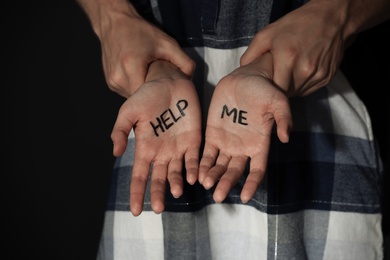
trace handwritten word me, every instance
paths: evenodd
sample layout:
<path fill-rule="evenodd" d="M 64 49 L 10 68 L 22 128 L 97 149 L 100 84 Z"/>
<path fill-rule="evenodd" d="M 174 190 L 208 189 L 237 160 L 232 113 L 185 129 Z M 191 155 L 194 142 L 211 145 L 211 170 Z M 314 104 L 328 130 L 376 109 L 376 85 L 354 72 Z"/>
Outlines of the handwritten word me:
<path fill-rule="evenodd" d="M 240 110 L 236 109 L 238 108 L 233 108 L 233 109 L 229 111 L 229 108 L 226 106 L 228 105 L 224 105 L 222 109 L 221 119 L 222 118 L 224 118 L 224 115 L 231 116 L 233 113 L 233 121 L 234 123 L 238 123 L 242 125 L 248 125 L 248 123 L 244 122 L 248 119 L 243 115 L 248 113 L 246 112 L 248 111 Z M 237 119 L 238 117 L 238 121 Z"/>
<path fill-rule="evenodd" d="M 159 134 L 158 133 L 159 128 L 162 132 L 166 132 L 164 131 L 167 130 L 183 117 L 185 116 L 184 110 L 187 108 L 188 104 L 187 100 L 180 100 L 176 103 L 176 107 L 178 111 L 178 113 L 174 114 L 172 110 L 170 108 L 164 111 L 160 116 L 156 118 L 157 123 L 155 124 L 152 122 L 150 122 L 155 134 L 158 138 Z"/>

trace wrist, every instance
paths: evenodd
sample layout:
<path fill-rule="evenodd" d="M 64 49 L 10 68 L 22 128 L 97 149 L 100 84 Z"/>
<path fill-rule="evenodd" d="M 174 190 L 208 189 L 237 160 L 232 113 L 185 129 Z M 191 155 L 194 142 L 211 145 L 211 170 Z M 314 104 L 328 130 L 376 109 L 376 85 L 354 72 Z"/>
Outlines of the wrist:
<path fill-rule="evenodd" d="M 369 1 L 363 0 L 312 0 L 309 2 L 316 2 L 320 4 L 318 5 L 328 7 L 329 13 L 328 19 L 330 24 L 333 22 L 342 29 L 342 36 L 344 41 L 347 41 L 355 37 L 359 33 L 383 22 L 390 18 L 390 0 L 373 0 Z"/>
<path fill-rule="evenodd" d="M 311 0 L 305 5 L 306 13 L 310 13 L 315 15 L 313 18 L 317 20 L 322 24 L 325 24 L 329 35 L 340 35 L 345 42 L 353 32 L 353 21 L 350 17 L 351 0 Z"/>

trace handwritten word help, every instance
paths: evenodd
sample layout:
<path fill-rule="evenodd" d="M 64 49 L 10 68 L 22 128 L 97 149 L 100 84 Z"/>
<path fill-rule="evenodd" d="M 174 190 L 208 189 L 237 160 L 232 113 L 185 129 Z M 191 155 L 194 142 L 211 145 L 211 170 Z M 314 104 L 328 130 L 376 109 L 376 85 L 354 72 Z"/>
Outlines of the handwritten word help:
<path fill-rule="evenodd" d="M 184 110 L 188 107 L 188 103 L 187 100 L 180 100 L 176 103 L 176 107 L 178 111 L 176 114 L 169 108 L 163 112 L 160 116 L 156 118 L 157 123 L 150 122 L 155 134 L 158 138 L 159 135 L 157 130 L 161 130 L 163 133 L 167 130 L 177 122 L 183 117 L 185 116 Z"/>

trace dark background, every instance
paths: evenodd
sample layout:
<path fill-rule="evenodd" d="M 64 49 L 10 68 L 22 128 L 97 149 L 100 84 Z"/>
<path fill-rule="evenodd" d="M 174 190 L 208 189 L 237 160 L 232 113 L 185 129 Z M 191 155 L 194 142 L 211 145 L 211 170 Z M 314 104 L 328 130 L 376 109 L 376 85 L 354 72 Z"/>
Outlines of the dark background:
<path fill-rule="evenodd" d="M 6 201 L 2 206 L 2 214 L 5 218 L 0 236 L 7 241 L 2 243 L 9 255 L 2 259 L 79 260 L 94 260 L 101 230 L 111 172 L 114 160 L 110 135 L 122 99 L 108 89 L 102 72 L 100 46 L 84 14 L 73 0 L 48 0 L 46 1 L 10 1 L 1 5 L 2 20 L 1 24 L 2 44 L 2 76 L 1 97 L 1 104 L 6 106 L 1 128 L 7 130 L 1 136 L 5 144 L 5 154 L 2 158 L 1 189 Z"/>
<path fill-rule="evenodd" d="M 112 147 L 110 132 L 123 99 L 108 89 L 103 76 L 99 41 L 95 36 L 85 15 L 73 0 L 48 0 L 44 1 L 15 1 L 1 4 L 1 60 L 2 64 L 1 103 L 2 118 L 1 192 L 4 201 L 1 205 L 3 246 L 2 255 L 9 259 L 95 259 L 98 243 L 103 221 L 106 200 L 114 158 L 111 153 Z M 373 122 L 374 131 L 378 138 L 386 169 L 388 169 L 390 140 L 389 141 L 390 99 L 388 93 L 390 86 L 390 26 L 387 22 L 361 34 L 345 55 L 346 59 L 342 67 L 361 98 L 365 101 Z M 389 203 L 384 201 L 384 229 L 386 236 L 390 231 L 387 219 Z M 384 182 L 385 194 L 389 186 L 389 178 L 385 176 Z"/>

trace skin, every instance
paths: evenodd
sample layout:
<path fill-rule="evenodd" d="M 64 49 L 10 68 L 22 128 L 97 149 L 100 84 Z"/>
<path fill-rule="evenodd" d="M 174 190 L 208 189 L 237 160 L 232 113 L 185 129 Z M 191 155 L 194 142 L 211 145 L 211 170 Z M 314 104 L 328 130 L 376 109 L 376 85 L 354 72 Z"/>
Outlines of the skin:
<path fill-rule="evenodd" d="M 193 60 L 187 56 L 176 41 L 164 32 L 141 17 L 130 3 L 126 0 L 98 0 L 94 1 L 86 0 L 78 0 L 78 2 L 86 13 L 91 22 L 93 28 L 101 43 L 103 68 L 108 86 L 111 90 L 126 98 L 130 97 L 145 81 L 149 64 L 157 60 L 165 60 L 170 62 L 176 66 L 189 78 L 191 78 L 195 68 L 195 64 Z"/>
<path fill-rule="evenodd" d="M 129 98 L 124 102 L 119 111 L 118 116 L 113 128 L 111 136 L 114 145 L 113 152 L 115 156 L 121 156 L 125 151 L 130 131 L 134 129 L 136 143 L 134 163 L 130 189 L 130 206 L 132 214 L 137 216 L 141 213 L 150 169 L 152 166 L 151 181 L 151 207 L 157 214 L 164 210 L 164 199 L 167 180 L 171 187 L 171 192 L 174 197 L 179 197 L 183 191 L 182 169 L 185 165 L 187 172 L 187 181 L 193 184 L 198 178 L 199 152 L 201 140 L 201 115 L 199 102 L 194 85 L 177 67 L 166 61 L 156 61 L 150 65 L 145 83 Z M 154 122 L 161 114 L 169 108 L 175 111 L 178 100 L 184 100 L 188 101 L 188 106 L 185 110 L 185 115 L 168 129 L 156 136 L 149 122 Z M 147 102 L 147 109 L 144 108 Z"/>
<path fill-rule="evenodd" d="M 301 7 L 287 14 L 278 20 L 259 31 L 241 59 L 241 65 L 245 65 L 267 52 L 273 53 L 274 73 L 273 77 L 275 84 L 285 91 L 289 96 L 306 96 L 329 83 L 341 61 L 345 48 L 349 46 L 356 34 L 372 27 L 390 18 L 390 0 L 371 0 L 368 5 L 366 0 L 312 0 Z M 145 81 L 148 65 L 155 60 L 166 60 L 177 66 L 186 75 L 191 78 L 196 64 L 185 54 L 176 41 L 156 27 L 143 19 L 128 0 L 76 0 L 85 12 L 91 23 L 93 29 L 101 43 L 103 64 L 106 80 L 110 89 L 127 98 Z"/>
<path fill-rule="evenodd" d="M 134 165 L 130 189 L 130 204 L 133 215 L 137 216 L 141 213 L 150 169 L 153 164 L 151 176 L 151 199 L 153 212 L 160 213 L 164 210 L 164 198 L 167 181 L 169 182 L 174 197 L 179 197 L 183 191 L 182 167 L 184 162 L 187 172 L 187 183 L 194 184 L 197 179 L 207 190 L 219 181 L 214 194 L 215 202 L 222 202 L 232 187 L 243 174 L 247 160 L 251 157 L 250 171 L 241 194 L 242 201 L 247 202 L 253 195 L 263 179 L 266 168 L 271 132 L 275 121 L 279 138 L 282 142 L 288 142 L 288 132 L 292 125 L 292 119 L 287 96 L 276 87 L 269 78 L 272 73 L 272 55 L 268 53 L 250 64 L 240 67 L 222 79 L 216 88 L 210 106 L 206 135 L 206 143 L 199 169 L 199 154 L 201 138 L 200 108 L 195 89 L 191 81 L 176 67 L 166 61 L 158 61 L 151 64 L 144 84 L 122 105 L 111 135 L 114 145 L 114 156 L 122 155 L 126 148 L 129 132 L 134 128 L 136 141 Z M 157 137 L 149 124 L 168 108 L 174 108 L 177 100 L 186 99 L 189 104 L 184 117 L 173 126 Z M 221 120 L 221 108 L 225 104 L 246 109 L 248 125 L 244 126 L 233 122 L 228 118 Z M 148 109 L 144 109 L 144 103 L 148 101 Z"/>
<path fill-rule="evenodd" d="M 256 34 L 253 40 L 241 58 L 241 65 L 245 65 L 267 52 L 271 52 L 273 56 L 274 69 L 273 78 L 275 84 L 289 96 L 305 96 L 313 92 L 327 84 L 333 77 L 342 59 L 343 55 L 345 40 L 343 36 L 343 30 L 337 24 L 337 20 L 333 26 L 322 26 L 328 21 L 332 21 L 331 16 L 336 14 L 332 12 L 334 8 L 329 2 L 313 1 L 290 13 L 267 27 Z"/>
<path fill-rule="evenodd" d="M 246 65 L 238 68 L 220 80 L 215 89 L 210 105 L 207 122 L 205 147 L 200 164 L 199 181 L 206 189 L 212 188 L 218 181 L 213 197 L 216 202 L 222 202 L 236 182 L 241 178 L 248 160 L 250 157 L 250 171 L 241 193 L 241 200 L 245 203 L 251 199 L 263 179 L 266 169 L 272 128 L 275 122 L 277 126 L 277 134 L 281 142 L 286 143 L 289 138 L 289 131 L 292 126 L 292 117 L 287 96 L 274 85 L 271 78 L 273 73 L 272 68 L 272 55 L 268 53 Z M 247 111 L 246 118 L 247 126 L 232 122 L 232 118 L 221 119 L 221 109 L 225 104 Z"/>
<path fill-rule="evenodd" d="M 214 195 L 214 200 L 221 203 L 231 188 L 242 175 L 244 163 L 251 157 L 251 170 L 241 194 L 242 202 L 248 201 L 256 190 L 264 175 L 269 146 L 269 137 L 272 126 L 276 121 L 278 137 L 283 142 L 288 142 L 288 132 L 292 125 L 291 116 L 288 107 L 288 97 L 297 96 L 306 96 L 323 87 L 331 81 L 342 60 L 344 51 L 351 43 L 357 34 L 390 18 L 390 0 L 373 0 L 369 2 L 362 0 L 312 0 L 301 7 L 287 14 L 258 32 L 241 58 L 239 68 L 222 79 L 216 87 L 210 106 L 206 132 L 206 144 L 200 163 L 198 175 L 196 163 L 191 163 L 191 172 L 187 177 L 187 181 L 192 184 L 197 178 L 207 189 L 218 183 Z M 149 156 L 146 152 L 152 147 L 153 134 L 149 122 L 169 107 L 173 107 L 176 101 L 175 94 L 171 89 L 180 89 L 179 85 L 188 85 L 185 89 L 189 90 L 190 81 L 196 64 L 184 53 L 175 40 L 142 18 L 128 0 L 76 0 L 89 18 L 93 29 L 101 43 L 103 66 L 107 84 L 111 90 L 128 99 L 119 113 L 112 134 L 115 156 L 123 155 L 127 142 L 127 135 L 134 126 L 137 140 L 136 155 L 130 194 L 131 208 L 134 215 L 139 215 L 142 210 L 142 204 L 150 163 L 154 165 L 152 176 L 153 193 L 152 198 L 152 208 L 158 213 L 163 210 L 163 188 L 167 178 L 170 183 L 181 183 L 178 174 L 168 174 L 167 165 L 175 165 L 173 172 L 177 171 L 181 157 L 194 162 L 199 159 L 196 155 L 198 139 L 192 141 L 191 145 L 183 146 L 180 141 L 192 131 L 199 132 L 200 119 L 195 111 L 190 112 L 195 121 L 186 117 L 187 131 L 177 133 L 170 131 L 169 135 L 158 141 L 159 145 Z M 220 121 L 221 109 L 226 104 L 248 112 L 248 126 L 239 125 L 227 120 Z M 158 67 L 159 73 L 155 74 L 153 63 L 159 60 L 164 60 L 174 65 L 182 74 L 180 80 L 170 75 L 174 70 Z M 163 104 L 150 107 L 147 101 L 164 96 Z M 174 184 L 171 191 L 177 198 L 182 192 L 181 184 Z M 171 143 L 174 147 L 169 158 L 163 156 L 169 146 Z M 244 105 L 243 99 L 248 99 L 251 106 Z M 257 103 L 251 99 L 252 95 L 258 97 Z M 161 84 L 162 88 L 152 87 Z M 256 146 L 252 140 L 257 140 Z"/>
<path fill-rule="evenodd" d="M 246 65 L 267 52 L 271 52 L 273 56 L 274 71 L 273 76 L 273 82 L 289 96 L 307 96 L 330 82 L 334 76 L 342 60 L 344 51 L 353 41 L 356 34 L 390 18 L 390 2 L 385 0 L 372 1 L 369 6 L 362 0 L 347 1 L 331 0 L 312 0 L 299 8 L 287 14 L 257 33 L 249 46 L 241 58 L 241 65 Z"/>

